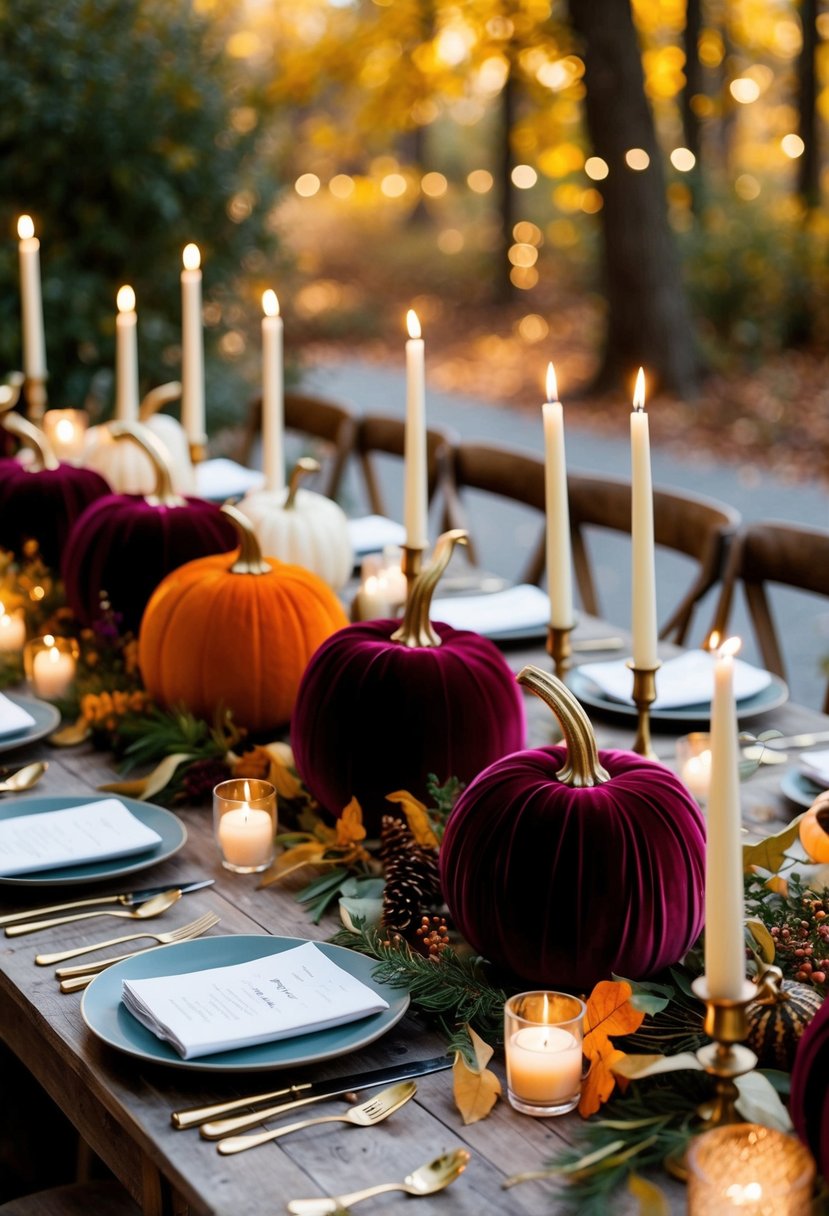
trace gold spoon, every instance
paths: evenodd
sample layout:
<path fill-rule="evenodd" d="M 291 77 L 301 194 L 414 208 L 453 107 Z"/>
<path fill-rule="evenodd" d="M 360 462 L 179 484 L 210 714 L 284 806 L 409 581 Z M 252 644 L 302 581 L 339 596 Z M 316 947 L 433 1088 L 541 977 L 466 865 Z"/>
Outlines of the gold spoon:
<path fill-rule="evenodd" d="M 390 1191 L 401 1191 L 414 1196 L 427 1196 L 443 1190 L 458 1178 L 470 1161 L 470 1153 L 464 1149 L 455 1149 L 414 1170 L 400 1182 L 381 1184 L 337 1197 L 293 1200 L 288 1203 L 287 1210 L 295 1216 L 329 1216 L 367 1198 Z"/>
<path fill-rule="evenodd" d="M 46 771 L 48 766 L 47 762 L 34 762 L 12 773 L 0 783 L 0 793 L 15 792 L 22 792 L 29 789 L 39 781 Z"/>
<path fill-rule="evenodd" d="M 177 887 L 155 896 L 134 910 L 112 910 L 104 909 L 45 920 L 7 926 L 5 932 L 8 937 L 17 936 L 45 929 L 100 916 L 108 916 L 134 920 L 144 920 L 160 915 L 181 898 L 182 892 Z"/>

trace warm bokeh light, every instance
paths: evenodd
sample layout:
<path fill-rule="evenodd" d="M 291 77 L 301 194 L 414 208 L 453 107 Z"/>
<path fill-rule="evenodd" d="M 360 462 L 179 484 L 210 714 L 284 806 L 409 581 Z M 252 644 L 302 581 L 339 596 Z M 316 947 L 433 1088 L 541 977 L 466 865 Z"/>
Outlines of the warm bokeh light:
<path fill-rule="evenodd" d="M 463 249 L 465 242 L 464 234 L 457 228 L 450 227 L 441 230 L 437 237 L 437 244 L 439 249 L 442 253 L 451 255 L 459 253 Z"/>
<path fill-rule="evenodd" d="M 729 84 L 729 90 L 734 100 L 741 104 L 750 104 L 757 100 L 760 95 L 761 89 L 757 81 L 749 77 L 737 77 Z"/>
<path fill-rule="evenodd" d="M 585 173 L 591 180 L 598 181 L 603 180 L 609 175 L 609 166 L 602 158 L 594 156 L 589 158 L 585 161 L 584 168 Z"/>
<path fill-rule="evenodd" d="M 641 366 L 638 370 L 635 385 L 633 396 L 633 408 L 637 411 L 643 411 L 645 407 L 645 380 L 644 371 Z"/>
<path fill-rule="evenodd" d="M 513 266 L 510 271 L 510 280 L 514 286 L 520 290 L 530 290 L 537 285 L 539 276 L 536 267 L 523 267 Z"/>
<path fill-rule="evenodd" d="M 421 338 L 421 326 L 417 314 L 413 309 L 408 309 L 406 317 L 406 323 L 408 334 L 411 339 L 417 339 Z"/>
<path fill-rule="evenodd" d="M 135 293 L 132 287 L 128 285 L 124 285 L 117 291 L 116 302 L 118 311 L 122 313 L 132 312 L 135 308 L 136 302 L 136 298 Z"/>
<path fill-rule="evenodd" d="M 516 188 L 523 189 L 530 189 L 537 183 L 538 175 L 536 171 L 532 166 L 525 164 L 519 164 L 514 167 L 511 173 L 511 179 Z"/>
<path fill-rule="evenodd" d="M 23 214 L 19 217 L 17 225 L 18 236 L 20 240 L 30 240 L 34 235 L 34 224 L 32 218 L 28 215 Z"/>
<path fill-rule="evenodd" d="M 484 169 L 478 169 L 470 172 L 467 176 L 467 184 L 472 191 L 479 194 L 485 194 L 492 190 L 494 183 L 493 175 L 488 171 Z"/>
<path fill-rule="evenodd" d="M 200 252 L 198 246 L 193 243 L 189 243 L 184 248 L 182 256 L 183 265 L 185 269 L 190 271 L 199 269 L 200 265 Z"/>
<path fill-rule="evenodd" d="M 521 318 L 517 326 L 518 333 L 522 340 L 528 343 L 537 343 L 545 339 L 549 333 L 549 325 L 544 317 L 535 313 L 530 313 Z"/>
<path fill-rule="evenodd" d="M 345 199 L 350 197 L 355 191 L 355 183 L 353 178 L 346 174 L 337 174 L 329 180 L 328 188 L 331 194 L 340 199 Z"/>
<path fill-rule="evenodd" d="M 407 190 L 407 183 L 405 177 L 399 173 L 389 173 L 383 177 L 380 183 L 380 190 L 387 198 L 398 198 L 403 196 Z"/>
<path fill-rule="evenodd" d="M 670 159 L 673 166 L 678 172 L 688 172 L 693 169 L 696 163 L 696 158 L 694 154 L 690 149 L 683 147 L 678 147 L 673 149 L 670 155 Z"/>
<path fill-rule="evenodd" d="M 279 315 L 280 311 L 277 295 L 273 289 L 267 289 L 263 292 L 262 299 L 262 305 L 263 313 L 269 317 L 274 317 Z"/>
<path fill-rule="evenodd" d="M 603 198 L 600 192 L 595 188 L 591 188 L 581 192 L 579 203 L 579 207 L 585 214 L 596 214 L 601 210 L 604 204 Z"/>
<path fill-rule="evenodd" d="M 535 224 L 530 221 L 523 220 L 516 223 L 513 228 L 513 237 L 516 242 L 534 245 L 540 245 L 543 241 L 543 235 L 540 228 Z"/>
<path fill-rule="evenodd" d="M 759 181 L 753 176 L 749 174 L 742 174 L 736 180 L 734 186 L 735 192 L 743 201 L 752 201 L 760 195 L 761 191 L 761 186 Z"/>
<path fill-rule="evenodd" d="M 320 178 L 316 174 L 310 173 L 304 173 L 297 178 L 294 184 L 295 192 L 302 197 L 311 197 L 319 192 L 321 184 Z"/>
<path fill-rule="evenodd" d="M 508 252 L 508 259 L 513 266 L 528 268 L 534 266 L 538 257 L 538 250 L 533 246 L 528 244 L 516 243 L 511 246 Z"/>
<path fill-rule="evenodd" d="M 625 160 L 628 167 L 636 171 L 642 171 L 648 168 L 650 161 L 650 156 L 644 149 L 636 147 L 628 150 L 625 154 Z"/>
<path fill-rule="evenodd" d="M 445 176 L 441 173 L 432 171 L 425 174 L 421 180 L 421 190 L 427 197 L 438 198 L 446 194 L 448 187 L 448 182 Z"/>
<path fill-rule="evenodd" d="M 548 402 L 554 402 L 558 400 L 558 393 L 556 376 L 553 362 L 551 360 L 548 364 L 546 374 L 546 398 Z"/>
<path fill-rule="evenodd" d="M 802 138 L 795 133 L 789 133 L 782 138 L 781 143 L 782 150 L 786 156 L 792 159 L 796 159 L 803 155 L 805 148 L 805 144 Z"/>

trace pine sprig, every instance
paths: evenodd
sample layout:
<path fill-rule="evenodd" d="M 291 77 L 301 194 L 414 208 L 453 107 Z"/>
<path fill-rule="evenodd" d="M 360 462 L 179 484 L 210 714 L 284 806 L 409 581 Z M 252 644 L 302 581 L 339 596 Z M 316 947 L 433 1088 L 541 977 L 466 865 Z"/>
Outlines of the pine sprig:
<path fill-rule="evenodd" d="M 490 984 L 484 972 L 482 960 L 477 956 L 461 956 L 449 947 L 435 959 L 428 959 L 413 950 L 399 937 L 388 938 L 382 929 L 357 925 L 357 932 L 342 931 L 331 939 L 334 943 L 356 950 L 377 960 L 372 977 L 393 987 L 408 990 L 413 1004 L 422 1012 L 439 1020 L 447 1033 L 454 1035 L 458 1027 L 468 1023 L 491 1045 L 499 1044 L 503 1038 L 503 1008 L 507 993 Z"/>
<path fill-rule="evenodd" d="M 156 764 L 166 756 L 179 753 L 187 753 L 195 759 L 221 759 L 242 737 L 244 733 L 234 726 L 228 714 L 217 715 L 217 720 L 212 727 L 183 708 L 166 711 L 154 706 L 142 717 L 128 717 L 119 725 L 118 736 L 121 743 L 125 744 L 122 771 L 127 772 L 140 765 Z"/>

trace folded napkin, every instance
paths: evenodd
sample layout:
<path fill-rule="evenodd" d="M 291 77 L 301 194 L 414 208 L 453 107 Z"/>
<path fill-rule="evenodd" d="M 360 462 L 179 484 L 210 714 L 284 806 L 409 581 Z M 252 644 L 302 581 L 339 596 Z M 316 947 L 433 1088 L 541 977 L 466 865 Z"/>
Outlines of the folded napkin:
<path fill-rule="evenodd" d="M 395 521 L 379 515 L 370 515 L 347 520 L 349 536 L 354 554 L 356 558 L 373 553 L 379 553 L 387 546 L 401 546 L 405 544 L 406 536 L 405 528 Z"/>
<path fill-rule="evenodd" d="M 804 775 L 811 781 L 825 789 L 829 789 L 829 749 L 801 753 L 800 760 L 800 768 Z"/>
<path fill-rule="evenodd" d="M 0 738 L 21 733 L 35 725 L 35 720 L 28 712 L 0 692 Z"/>
<path fill-rule="evenodd" d="M 304 1034 L 353 1021 L 389 1008 L 386 1000 L 338 966 L 311 941 L 297 947 L 240 964 L 172 976 L 122 981 L 122 1000 L 126 1008 L 151 1032 L 171 1045 L 184 1060 Z"/>
<path fill-rule="evenodd" d="M 715 657 L 708 651 L 692 650 L 666 661 L 656 673 L 657 696 L 653 707 L 666 710 L 697 705 L 709 705 L 713 695 Z M 624 659 L 583 665 L 577 669 L 608 697 L 632 705 L 632 674 Z M 770 685 L 772 678 L 770 674 L 739 659 L 734 659 L 734 695 L 737 702 L 755 695 Z"/>
<path fill-rule="evenodd" d="M 448 598 L 440 598 L 433 601 L 430 615 L 433 620 L 444 622 L 455 628 L 470 630 L 491 637 L 532 629 L 546 629 L 550 614 L 550 604 L 547 595 L 534 585 L 519 585 L 504 590 L 482 595 L 466 595 Z"/>
<path fill-rule="evenodd" d="M 195 483 L 197 496 L 212 500 L 219 500 L 243 494 L 250 490 L 262 488 L 265 478 L 261 471 L 252 470 L 226 458 L 214 458 L 198 464 L 195 469 Z"/>
<path fill-rule="evenodd" d="M 138 819 L 117 798 L 107 798 L 74 807 L 0 819 L 0 876 L 7 877 L 46 870 L 58 867 L 129 856 L 146 851 L 161 843 L 161 836 Z"/>

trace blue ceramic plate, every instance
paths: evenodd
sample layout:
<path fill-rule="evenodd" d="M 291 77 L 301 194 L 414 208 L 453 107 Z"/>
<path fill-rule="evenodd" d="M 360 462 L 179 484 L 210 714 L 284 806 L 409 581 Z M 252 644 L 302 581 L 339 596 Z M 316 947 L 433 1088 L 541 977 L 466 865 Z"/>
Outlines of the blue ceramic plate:
<path fill-rule="evenodd" d="M 780 788 L 785 797 L 794 803 L 806 809 L 810 807 L 824 787 L 798 770 L 794 769 L 786 772 L 781 779 Z"/>
<path fill-rule="evenodd" d="M 81 1007 L 82 1016 L 94 1035 L 112 1047 L 143 1060 L 186 1069 L 225 1072 L 274 1070 L 316 1063 L 353 1052 L 385 1034 L 401 1019 L 409 1005 L 409 994 L 371 979 L 376 960 L 324 942 L 315 945 L 341 968 L 378 993 L 389 1003 L 389 1009 L 347 1024 L 278 1041 L 213 1054 L 184 1061 L 170 1045 L 157 1038 L 126 1010 L 121 1001 L 122 980 L 180 974 L 237 964 L 273 954 L 304 944 L 303 939 L 257 935 L 209 937 L 162 947 L 138 954 L 100 973 L 84 992 Z"/>
<path fill-rule="evenodd" d="M 30 714 L 34 720 L 33 724 L 27 728 L 16 733 L 0 736 L 0 753 L 23 747 L 52 733 L 60 725 L 60 712 L 50 703 L 31 697 L 10 692 L 5 692 L 8 699 Z"/>
<path fill-rule="evenodd" d="M 161 841 L 151 849 L 130 856 L 55 868 L 31 874 L 12 877 L 0 877 L 0 885 L 29 887 L 68 886 L 107 880 L 140 871 L 169 858 L 184 845 L 187 835 L 184 825 L 174 814 L 158 806 L 119 795 L 120 800 L 136 818 L 160 835 Z M 49 796 L 21 798 L 4 802 L 0 806 L 0 819 L 63 809 L 102 800 L 93 796 Z"/>
<path fill-rule="evenodd" d="M 569 674 L 566 681 L 568 686 L 582 704 L 608 717 L 636 718 L 638 712 L 635 706 L 606 696 L 576 667 Z M 771 683 L 755 695 L 737 702 L 737 716 L 739 720 L 749 719 L 777 708 L 788 700 L 788 688 L 784 681 L 775 675 L 771 675 Z M 667 728 L 674 726 L 708 728 L 710 723 L 711 703 L 705 703 L 662 710 L 652 708 L 650 716 L 652 723 Z"/>

